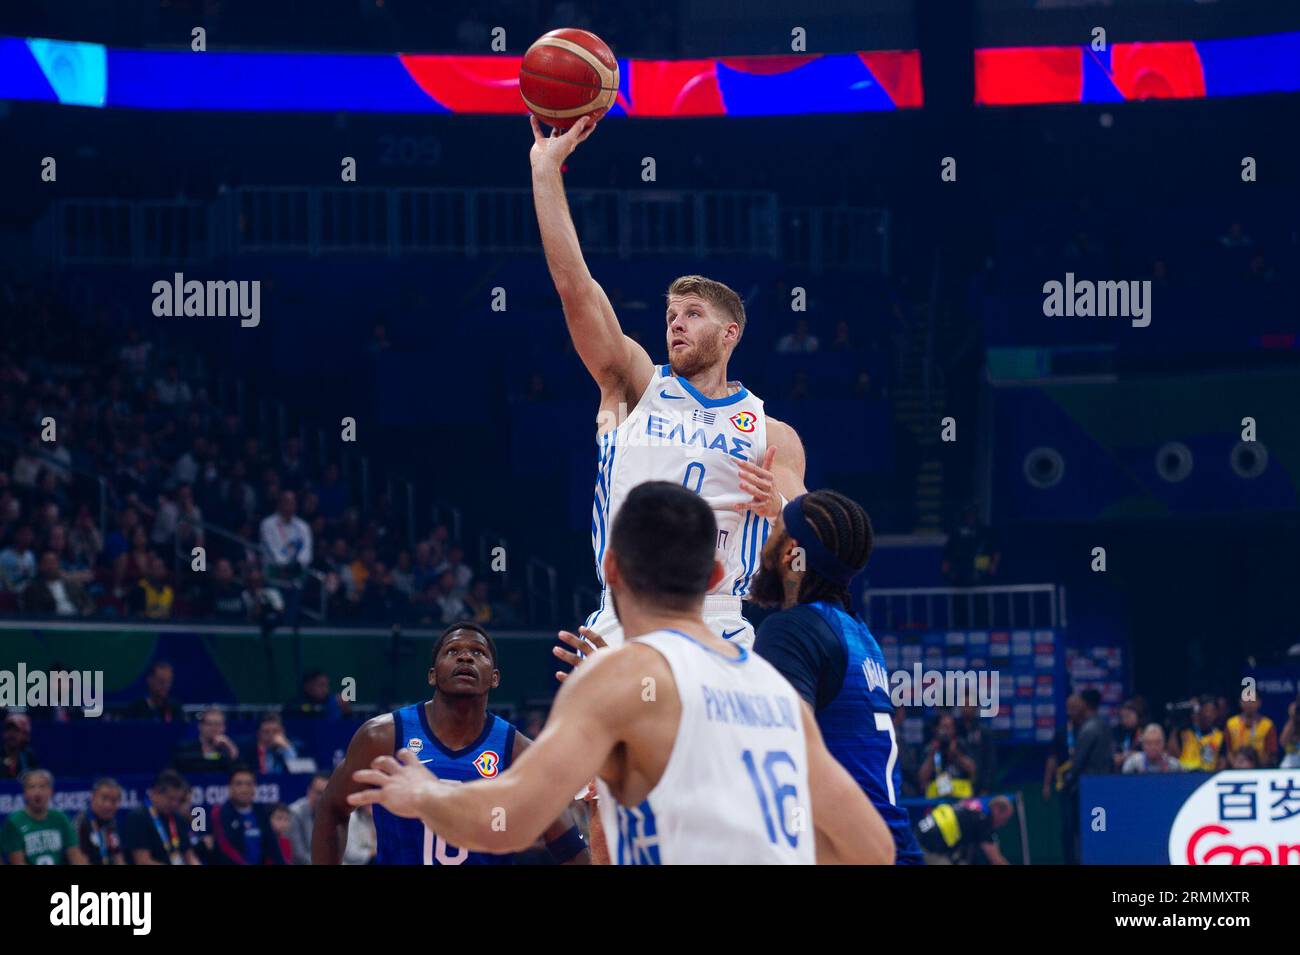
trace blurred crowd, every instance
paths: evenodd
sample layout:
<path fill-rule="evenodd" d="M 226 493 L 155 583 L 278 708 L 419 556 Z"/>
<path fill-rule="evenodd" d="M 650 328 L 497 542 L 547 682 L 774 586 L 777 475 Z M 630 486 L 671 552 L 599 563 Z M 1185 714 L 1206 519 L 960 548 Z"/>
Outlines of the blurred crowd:
<path fill-rule="evenodd" d="M 194 734 L 181 741 L 136 806 L 123 808 L 124 787 L 109 776 L 94 781 L 87 808 L 73 818 L 53 806 L 56 779 L 41 765 L 32 738 L 43 717 L 59 719 L 60 713 L 42 712 L 5 714 L 0 779 L 19 779 L 24 803 L 0 825 L 0 864 L 263 865 L 310 864 L 314 811 L 329 778 L 288 734 L 284 718 L 342 720 L 352 715 L 349 701 L 331 691 L 328 675 L 318 670 L 304 674 L 301 695 L 280 711 L 261 716 L 251 737 L 239 740 L 227 732 L 226 711 L 216 706 L 205 707 L 194 717 Z M 187 722 L 185 707 L 172 696 L 174 673 L 171 663 L 159 660 L 148 669 L 145 696 L 108 715 L 112 719 L 178 724 Z M 305 795 L 288 805 L 256 800 L 258 781 L 267 774 L 310 773 Z M 368 864 L 374 861 L 376 846 L 370 812 L 356 812 L 350 824 L 344 864 Z M 227 781 L 227 798 L 203 813 L 194 813 L 195 790 L 190 779 L 217 775 Z"/>
<path fill-rule="evenodd" d="M 1085 775 L 1214 772 L 1226 769 L 1300 768 L 1300 721 L 1297 716 L 1297 700 L 1289 702 L 1287 722 L 1280 728 L 1263 711 L 1259 695 L 1244 695 L 1233 709 L 1227 697 L 1206 696 L 1167 706 L 1163 719 L 1151 715 L 1143 698 L 1135 697 L 1119 706 L 1117 722 L 1108 721 L 1102 714 L 1098 691 L 1089 689 L 1071 695 L 1066 701 L 1067 723 L 1057 735 L 1043 771 L 1043 799 L 1062 798 L 1062 839 L 1067 863 L 1079 861 L 1079 779 Z"/>
<path fill-rule="evenodd" d="M 332 621 L 444 625 L 462 617 L 506 627 L 521 623 L 523 595 L 494 590 L 444 524 L 430 525 L 413 541 L 385 495 L 366 509 L 337 461 L 306 454 L 298 434 L 267 441 L 232 408 L 223 406 L 205 380 L 186 380 L 178 360 L 160 358 L 155 343 L 132 327 L 124 338 L 106 324 L 76 325 L 59 319 L 57 302 L 26 288 L 0 287 L 4 324 L 15 331 L 0 347 L 0 611 L 78 617 L 206 618 L 264 626 L 296 625 L 303 608 Z"/>

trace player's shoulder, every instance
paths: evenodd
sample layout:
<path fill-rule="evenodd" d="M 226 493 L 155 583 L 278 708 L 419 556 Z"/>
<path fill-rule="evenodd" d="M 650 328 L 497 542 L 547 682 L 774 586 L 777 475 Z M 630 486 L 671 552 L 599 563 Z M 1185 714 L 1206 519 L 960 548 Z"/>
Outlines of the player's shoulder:
<path fill-rule="evenodd" d="M 354 734 L 351 746 L 359 749 L 370 750 L 382 749 L 386 754 L 394 751 L 396 728 L 393 713 L 387 712 L 368 719 Z"/>
<path fill-rule="evenodd" d="M 566 681 L 564 689 L 603 702 L 617 702 L 627 698 L 627 687 L 634 686 L 638 691 L 632 698 L 638 700 L 646 678 L 660 682 L 664 677 L 671 678 L 671 668 L 665 656 L 651 645 L 640 641 L 628 641 L 619 647 L 595 653 L 574 671 L 573 677 Z"/>
<path fill-rule="evenodd" d="M 755 635 L 760 638 L 797 638 L 824 639 L 829 636 L 834 638 L 834 631 L 824 616 L 813 605 L 804 603 L 782 609 L 768 615 L 759 625 Z"/>
<path fill-rule="evenodd" d="M 803 456 L 803 444 L 795 428 L 789 424 L 767 415 L 766 419 L 767 439 L 768 446 Z"/>

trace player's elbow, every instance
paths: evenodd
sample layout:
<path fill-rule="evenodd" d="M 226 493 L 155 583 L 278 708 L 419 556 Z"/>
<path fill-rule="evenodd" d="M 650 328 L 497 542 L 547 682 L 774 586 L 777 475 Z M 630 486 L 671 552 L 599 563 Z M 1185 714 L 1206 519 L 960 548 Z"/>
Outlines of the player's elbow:
<path fill-rule="evenodd" d="M 566 314 L 578 314 L 598 308 L 598 286 L 585 267 L 569 266 L 557 266 L 552 269 L 553 283 L 560 298 Z"/>

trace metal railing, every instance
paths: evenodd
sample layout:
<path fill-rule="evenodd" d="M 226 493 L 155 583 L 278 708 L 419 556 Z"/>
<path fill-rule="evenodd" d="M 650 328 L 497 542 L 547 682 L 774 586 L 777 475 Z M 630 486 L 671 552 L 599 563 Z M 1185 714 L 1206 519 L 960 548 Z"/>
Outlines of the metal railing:
<path fill-rule="evenodd" d="M 319 256 L 337 253 L 391 256 L 434 253 L 495 254 L 540 253 L 541 247 L 530 189 L 239 187 L 207 201 L 169 200 L 65 199 L 55 201 L 37 224 L 36 235 L 41 252 L 57 266 L 87 263 L 150 266 L 202 264 L 222 255 L 279 253 Z M 625 258 L 657 254 L 688 256 L 735 255 L 777 259 L 817 271 L 827 268 L 889 271 L 889 216 L 885 210 L 849 206 L 783 208 L 772 192 L 721 190 L 696 191 L 579 189 L 568 193 L 570 210 L 586 251 Z"/>
<path fill-rule="evenodd" d="M 535 625 L 540 621 L 550 624 L 560 621 L 560 610 L 558 600 L 557 572 L 554 567 L 536 558 L 529 558 L 525 567 L 526 587 L 530 621 Z"/>
<path fill-rule="evenodd" d="M 1044 583 L 960 588 L 869 588 L 864 591 L 864 616 L 871 627 L 882 631 L 989 628 L 1052 628 L 1066 626 L 1064 586 Z"/>

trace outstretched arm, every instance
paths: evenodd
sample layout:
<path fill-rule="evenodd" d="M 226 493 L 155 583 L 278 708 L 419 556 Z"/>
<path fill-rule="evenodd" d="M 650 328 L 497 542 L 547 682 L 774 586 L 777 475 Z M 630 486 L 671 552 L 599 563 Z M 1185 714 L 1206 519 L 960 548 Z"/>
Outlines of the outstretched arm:
<path fill-rule="evenodd" d="M 434 778 L 409 751 L 376 759 L 372 768 L 355 773 L 356 782 L 371 786 L 347 797 L 350 805 L 379 804 L 399 816 L 418 818 L 452 844 L 474 851 L 498 854 L 526 850 L 569 806 L 574 794 L 600 771 L 642 706 L 642 679 L 652 675 L 661 688 L 672 683 L 666 661 L 650 648 L 628 645 L 594 657 L 563 683 L 543 732 L 497 781 L 454 784 Z"/>
<path fill-rule="evenodd" d="M 571 831 L 576 831 L 577 819 L 573 805 L 571 804 L 543 833 L 542 840 L 549 849 L 557 840 L 566 839 Z M 591 865 L 591 853 L 589 848 L 583 847 L 578 851 L 560 863 L 567 865 Z M 516 733 L 512 762 L 517 760 L 533 741 L 521 733 Z"/>
<path fill-rule="evenodd" d="M 549 270 L 562 303 L 567 324 L 575 349 L 602 392 L 621 391 L 623 395 L 641 395 L 653 373 L 653 363 L 640 344 L 625 336 L 605 292 L 589 273 L 567 203 L 561 171 L 564 162 L 577 146 L 589 136 L 596 123 L 586 116 L 562 135 L 544 136 L 536 116 L 530 117 L 535 141 L 530 153 L 534 199 L 544 252 Z"/>
<path fill-rule="evenodd" d="M 833 758 L 825 746 L 811 708 L 805 703 L 801 703 L 808 757 L 813 821 L 816 832 L 817 864 L 875 864 L 892 865 L 895 858 L 895 846 L 888 828 L 879 813 L 847 771 Z"/>

